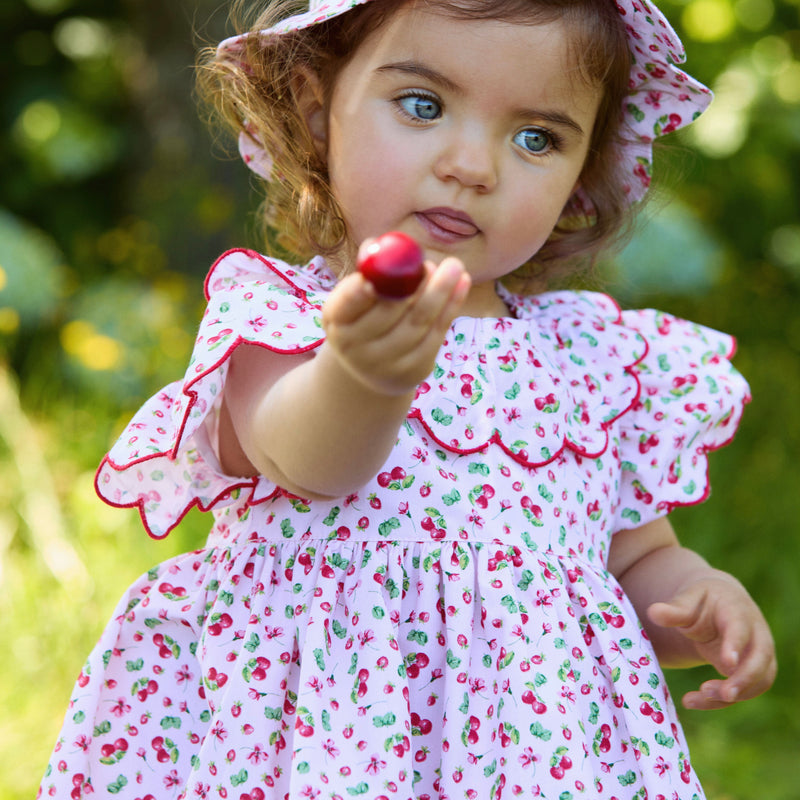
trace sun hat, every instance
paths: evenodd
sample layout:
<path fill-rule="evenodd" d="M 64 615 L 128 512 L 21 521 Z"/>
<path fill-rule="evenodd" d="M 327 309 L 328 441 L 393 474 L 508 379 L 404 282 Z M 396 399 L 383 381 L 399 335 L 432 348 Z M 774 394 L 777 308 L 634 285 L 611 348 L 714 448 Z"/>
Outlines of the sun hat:
<path fill-rule="evenodd" d="M 656 138 L 686 126 L 697 118 L 708 106 L 712 99 L 712 91 L 678 67 L 686 58 L 684 47 L 668 21 L 655 5 L 644 0 L 606 0 L 613 3 L 625 24 L 631 59 L 628 93 L 624 99 L 621 111 L 626 130 L 625 140 L 617 146 L 617 155 L 628 201 L 632 203 L 643 198 L 650 184 L 652 167 L 652 143 Z M 268 37 L 304 29 L 340 15 L 370 0 L 310 0 L 309 10 L 286 18 L 270 28 L 260 31 L 256 35 Z M 239 150 L 247 166 L 266 180 L 271 179 L 272 161 L 267 148 L 251 130 L 244 129 L 239 135 Z M 217 46 L 218 60 L 238 63 L 243 52 L 245 39 L 253 33 L 245 33 L 225 39 Z"/>

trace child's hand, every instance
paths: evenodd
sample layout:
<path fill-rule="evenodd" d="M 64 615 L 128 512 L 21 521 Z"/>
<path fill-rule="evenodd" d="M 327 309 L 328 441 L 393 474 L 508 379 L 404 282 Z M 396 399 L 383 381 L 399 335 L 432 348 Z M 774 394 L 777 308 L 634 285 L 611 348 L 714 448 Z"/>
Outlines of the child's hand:
<path fill-rule="evenodd" d="M 658 602 L 650 605 L 647 612 L 650 620 L 658 625 L 674 629 L 693 642 L 698 654 L 715 668 L 726 679 L 714 679 L 704 682 L 698 691 L 690 692 L 683 697 L 683 704 L 689 709 L 718 709 L 742 700 L 750 699 L 766 691 L 773 683 L 777 669 L 774 645 L 769 628 L 759 609 L 742 585 L 728 574 L 721 574 L 702 578 L 676 594 L 667 602 Z"/>
<path fill-rule="evenodd" d="M 372 391 L 394 396 L 412 391 L 430 372 L 449 325 L 457 314 L 470 288 L 470 279 L 459 259 L 447 258 L 437 267 L 430 263 L 426 264 L 427 275 L 416 291 L 405 299 L 383 299 L 358 271 L 342 279 L 326 301 L 323 317 L 327 345 L 349 372 Z"/>

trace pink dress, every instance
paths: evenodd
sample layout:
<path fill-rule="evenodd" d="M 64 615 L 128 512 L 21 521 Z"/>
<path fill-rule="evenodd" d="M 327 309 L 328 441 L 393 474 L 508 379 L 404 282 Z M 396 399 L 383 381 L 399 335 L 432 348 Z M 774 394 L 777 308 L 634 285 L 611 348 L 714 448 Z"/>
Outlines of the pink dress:
<path fill-rule="evenodd" d="M 41 787 L 41 797 L 80 798 L 110 793 L 129 800 L 303 798 L 389 800 L 441 798 L 682 799 L 703 798 L 663 676 L 628 598 L 605 568 L 612 533 L 645 524 L 678 505 L 700 502 L 708 495 L 706 452 L 731 440 L 748 397 L 748 386 L 728 361 L 734 342 L 724 334 L 654 311 L 621 311 L 608 296 L 587 292 L 555 292 L 527 298 L 500 291 L 510 310 L 507 318 L 456 318 L 428 379 L 422 383 L 390 458 L 372 481 L 346 498 L 306 502 L 262 478 L 236 479 L 221 473 L 215 454 L 216 416 L 231 352 L 242 342 L 256 343 L 281 355 L 311 351 L 324 340 L 319 311 L 334 281 L 321 258 L 295 268 L 241 249 L 223 255 L 207 278 L 208 306 L 185 379 L 165 387 L 144 405 L 98 469 L 97 490 L 110 505 L 139 508 L 149 534 L 165 537 L 192 505 L 213 510 L 214 524 L 205 548 L 161 563 L 130 587 L 78 679 L 64 725 Z"/>

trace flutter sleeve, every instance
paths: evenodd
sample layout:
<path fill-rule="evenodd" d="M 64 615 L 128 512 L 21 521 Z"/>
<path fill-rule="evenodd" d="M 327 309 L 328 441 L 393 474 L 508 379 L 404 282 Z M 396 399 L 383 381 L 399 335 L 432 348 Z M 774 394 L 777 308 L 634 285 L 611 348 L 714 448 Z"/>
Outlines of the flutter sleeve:
<path fill-rule="evenodd" d="M 710 493 L 707 453 L 729 443 L 737 430 L 745 404 L 751 400 L 748 384 L 730 362 L 736 343 L 730 335 L 653 310 L 623 311 L 623 324 L 638 331 L 648 345 L 647 354 L 633 369 L 640 383 L 639 398 L 619 421 L 619 444 L 622 467 L 619 503 L 616 513 L 615 530 L 637 527 L 664 515 L 677 506 L 703 502 Z"/>
<path fill-rule="evenodd" d="M 276 491 L 262 478 L 238 478 L 223 474 L 210 439 L 214 420 L 224 388 L 231 354 L 242 343 L 258 345 L 279 354 L 303 354 L 322 344 L 321 311 L 325 296 L 334 282 L 321 260 L 316 260 L 306 267 L 295 268 L 246 250 L 233 250 L 223 255 L 213 266 L 206 281 L 207 306 L 200 325 L 190 362 L 183 379 L 172 383 L 150 398 L 139 410 L 99 466 L 95 486 L 101 498 L 112 506 L 138 508 L 147 532 L 154 538 L 164 538 L 194 505 L 205 511 L 229 504 L 244 490 L 255 496 Z"/>

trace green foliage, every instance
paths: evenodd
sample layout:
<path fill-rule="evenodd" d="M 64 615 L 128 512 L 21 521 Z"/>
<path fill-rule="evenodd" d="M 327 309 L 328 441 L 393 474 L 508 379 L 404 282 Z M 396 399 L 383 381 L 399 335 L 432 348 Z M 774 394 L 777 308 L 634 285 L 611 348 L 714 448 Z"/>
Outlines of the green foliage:
<path fill-rule="evenodd" d="M 246 172 L 236 160 L 224 161 L 198 119 L 191 97 L 193 49 L 200 39 L 214 42 L 225 34 L 217 0 L 5 0 L 0 7 L 5 46 L 0 55 L 0 477 L 0 613 L 10 634 L 0 669 L 0 740 L 6 743 L 0 774 L 0 798 L 32 797 L 61 722 L 74 678 L 126 585 L 152 564 L 202 543 L 208 521 L 195 513 L 164 543 L 148 541 L 134 513 L 107 509 L 93 496 L 92 471 L 124 422 L 147 395 L 183 372 L 202 305 L 202 278 L 217 254 L 228 247 L 259 244 L 248 230 L 254 201 Z M 766 697 L 720 712 L 682 712 L 690 747 L 709 796 L 731 800 L 781 800 L 796 797 L 800 653 L 794 632 L 800 589 L 796 567 L 800 561 L 798 468 L 793 459 L 800 451 L 800 313 L 800 5 L 797 0 L 670 0 L 661 4 L 687 44 L 689 70 L 717 92 L 711 112 L 660 155 L 656 169 L 665 189 L 645 210 L 650 220 L 620 257 L 604 265 L 596 279 L 626 304 L 660 307 L 738 336 L 737 364 L 750 381 L 754 397 L 735 445 L 711 456 L 713 499 L 701 506 L 674 512 L 675 525 L 684 541 L 744 581 L 766 612 L 778 642 L 781 671 L 775 687 Z M 669 675 L 676 699 L 709 675 L 702 669 Z"/>

